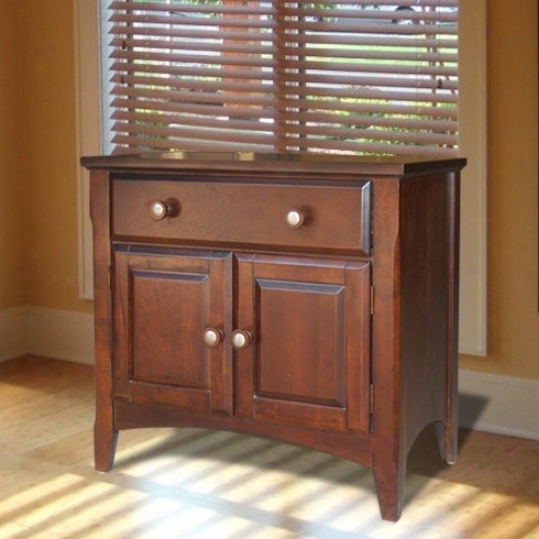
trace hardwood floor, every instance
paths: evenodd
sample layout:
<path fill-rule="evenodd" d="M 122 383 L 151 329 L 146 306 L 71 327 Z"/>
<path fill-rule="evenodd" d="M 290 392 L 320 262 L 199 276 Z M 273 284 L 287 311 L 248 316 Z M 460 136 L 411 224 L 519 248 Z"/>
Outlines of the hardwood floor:
<path fill-rule="evenodd" d="M 30 538 L 169 539 L 250 539 L 471 538 L 508 539 L 539 538 L 539 442 L 472 431 L 462 431 L 460 461 L 453 468 L 440 462 L 432 429 L 422 434 L 409 457 L 405 507 L 401 520 L 396 524 L 380 521 L 371 471 L 329 455 L 278 442 L 232 433 L 192 429 L 123 431 L 120 435 L 115 467 L 108 475 L 94 472 L 92 459 L 93 367 L 34 357 L 26 357 L 0 364 L 0 539 Z"/>

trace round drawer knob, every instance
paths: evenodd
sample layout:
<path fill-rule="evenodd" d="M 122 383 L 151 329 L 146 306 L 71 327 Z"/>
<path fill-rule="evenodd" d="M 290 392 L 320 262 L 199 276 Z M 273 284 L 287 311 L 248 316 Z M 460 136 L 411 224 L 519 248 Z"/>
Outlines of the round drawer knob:
<path fill-rule="evenodd" d="M 203 332 L 203 342 L 206 347 L 210 348 L 214 348 L 218 347 L 221 343 L 223 339 L 224 335 L 221 329 L 217 328 L 206 328 Z"/>
<path fill-rule="evenodd" d="M 297 229 L 301 228 L 304 224 L 307 218 L 307 214 L 302 210 L 293 208 L 295 209 L 291 209 L 287 212 L 285 222 L 286 222 L 286 226 L 292 229 Z"/>
<path fill-rule="evenodd" d="M 233 347 L 237 350 L 244 350 L 249 347 L 252 341 L 253 336 L 251 332 L 247 330 L 235 330 L 232 334 L 232 343 Z"/>
<path fill-rule="evenodd" d="M 149 207 L 149 211 L 151 218 L 158 221 L 162 220 L 171 215 L 173 210 L 172 205 L 167 201 L 159 200 L 155 200 L 150 203 Z"/>

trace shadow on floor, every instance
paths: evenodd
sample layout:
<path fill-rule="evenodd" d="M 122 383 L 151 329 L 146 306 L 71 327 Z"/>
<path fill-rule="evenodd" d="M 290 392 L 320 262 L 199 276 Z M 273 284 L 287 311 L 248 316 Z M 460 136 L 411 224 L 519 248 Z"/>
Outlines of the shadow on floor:
<path fill-rule="evenodd" d="M 371 470 L 358 465 L 321 452 L 278 441 L 259 438 L 248 435 L 228 432 L 199 429 L 172 429 L 169 435 L 150 448 L 118 459 L 116 467 L 122 467 L 167 454 L 187 457 L 215 459 L 224 463 L 245 463 L 261 469 L 280 469 L 290 471 L 299 476 L 306 475 L 319 477 L 343 484 L 352 484 L 359 481 L 367 483 L 370 490 L 374 491 L 374 484 Z M 434 424 L 425 428 L 412 447 L 408 461 L 408 472 L 427 477 L 435 476 L 451 467 L 440 458 Z M 464 398 L 468 417 L 472 416 L 476 421 L 480 416 L 482 411 L 487 404 L 486 400 L 472 395 L 460 395 L 461 404 Z M 470 430 L 459 429 L 459 452 L 466 444 Z M 347 473 L 341 474 L 335 473 L 336 468 Z M 304 464 L 298 465 L 301 460 Z"/>

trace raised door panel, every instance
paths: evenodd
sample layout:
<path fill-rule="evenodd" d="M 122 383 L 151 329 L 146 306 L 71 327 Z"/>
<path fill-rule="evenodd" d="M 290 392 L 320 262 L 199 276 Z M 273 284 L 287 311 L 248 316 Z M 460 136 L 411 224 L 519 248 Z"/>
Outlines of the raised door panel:
<path fill-rule="evenodd" d="M 253 344 L 250 350 L 253 373 L 250 385 L 250 403 L 245 393 L 239 401 L 240 409 L 247 415 L 251 412 L 255 419 L 324 429 L 368 431 L 369 424 L 370 318 L 370 267 L 368 263 L 333 262 L 309 259 L 281 259 L 259 256 L 250 261 L 240 261 L 240 272 L 245 286 L 250 280 L 251 292 L 240 293 L 240 309 L 250 301 L 254 306 L 252 312 Z"/>
<path fill-rule="evenodd" d="M 134 402 L 163 404 L 186 407 L 196 411 L 219 411 L 232 414 L 232 371 L 230 350 L 222 346 L 209 348 L 204 345 L 203 331 L 210 327 L 229 333 L 231 324 L 231 255 L 173 253 L 167 252 L 134 252 L 128 248 L 118 247 L 114 254 L 114 283 L 113 296 L 115 304 L 115 375 L 118 394 Z"/>

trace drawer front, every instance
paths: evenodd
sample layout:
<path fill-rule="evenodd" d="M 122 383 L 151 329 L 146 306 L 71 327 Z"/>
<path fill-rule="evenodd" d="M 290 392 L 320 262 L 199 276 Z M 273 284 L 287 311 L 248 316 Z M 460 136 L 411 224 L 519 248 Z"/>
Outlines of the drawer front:
<path fill-rule="evenodd" d="M 348 186 L 316 185 L 253 184 L 133 179 L 114 179 L 112 187 L 112 230 L 114 239 L 207 245 L 245 246 L 260 249 L 292 248 L 297 251 L 326 251 L 370 255 L 370 203 L 371 183 L 364 182 Z M 157 201 L 155 213 L 152 217 L 151 207 Z M 160 209 L 165 211 L 165 218 L 158 214 Z"/>

